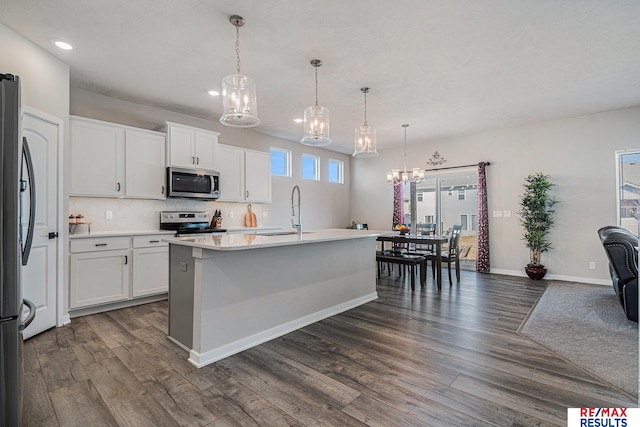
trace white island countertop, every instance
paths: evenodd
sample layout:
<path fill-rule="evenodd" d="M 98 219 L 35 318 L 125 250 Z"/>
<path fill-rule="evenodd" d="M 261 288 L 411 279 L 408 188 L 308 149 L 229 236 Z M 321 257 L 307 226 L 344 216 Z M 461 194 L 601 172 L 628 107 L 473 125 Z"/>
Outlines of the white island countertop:
<path fill-rule="evenodd" d="M 372 232 L 365 230 L 341 229 L 322 229 L 318 230 L 303 231 L 301 235 L 294 230 L 279 231 L 250 234 L 233 234 L 198 236 L 177 237 L 162 239 L 170 244 L 174 244 L 218 251 L 231 251 L 273 247 L 334 241 L 377 237 L 381 232 Z"/>

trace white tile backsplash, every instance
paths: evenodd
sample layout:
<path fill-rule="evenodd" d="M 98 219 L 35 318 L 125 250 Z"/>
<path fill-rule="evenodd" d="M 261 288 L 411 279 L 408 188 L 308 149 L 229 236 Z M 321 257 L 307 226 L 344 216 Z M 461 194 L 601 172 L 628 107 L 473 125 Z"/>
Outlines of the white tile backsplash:
<path fill-rule="evenodd" d="M 223 219 L 222 228 L 241 227 L 245 225 L 244 220 L 249 202 L 236 203 L 226 202 L 207 202 L 184 199 L 153 200 L 75 197 L 69 197 L 69 215 L 83 214 L 85 221 L 91 222 L 91 232 L 112 231 L 120 231 L 153 230 L 159 229 L 159 217 L 161 211 L 179 210 L 196 211 L 208 211 L 212 216 L 215 210 L 221 210 Z M 269 204 L 250 203 L 257 218 L 258 227 L 270 225 Z M 106 211 L 111 211 L 114 219 L 106 220 Z M 85 232 L 85 229 L 79 229 L 78 233 Z M 233 211 L 233 218 L 230 217 Z M 267 213 L 266 218 L 263 212 Z"/>

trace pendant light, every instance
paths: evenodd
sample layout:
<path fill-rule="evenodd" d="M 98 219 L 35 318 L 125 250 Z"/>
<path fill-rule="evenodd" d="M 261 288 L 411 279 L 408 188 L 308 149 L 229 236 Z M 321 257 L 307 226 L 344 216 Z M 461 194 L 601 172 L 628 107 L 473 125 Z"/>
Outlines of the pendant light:
<path fill-rule="evenodd" d="M 261 122 L 257 115 L 256 84 L 251 78 L 240 73 L 239 34 L 239 28 L 245 25 L 245 21 L 241 16 L 233 15 L 229 17 L 230 23 L 236 27 L 236 42 L 235 46 L 237 67 L 236 74 L 229 75 L 223 78 L 222 83 L 222 92 L 223 114 L 219 121 L 226 126 L 243 128 L 254 127 L 260 124 Z"/>
<path fill-rule="evenodd" d="M 367 109 L 366 96 L 370 89 L 369 87 L 364 87 L 360 89 L 364 96 L 364 124 L 355 129 L 355 149 L 353 156 L 357 158 L 370 158 L 377 157 L 378 153 L 376 149 L 376 130 L 368 125 L 367 120 Z"/>
<path fill-rule="evenodd" d="M 403 124 L 402 126 L 404 129 L 404 162 L 402 170 L 394 169 L 387 173 L 387 181 L 394 185 L 398 185 L 410 182 L 420 183 L 424 180 L 425 172 L 419 168 L 414 168 L 410 171 L 407 170 L 406 163 L 407 154 L 406 153 L 407 140 L 406 137 L 407 128 L 410 124 Z"/>
<path fill-rule="evenodd" d="M 301 141 L 302 144 L 312 146 L 325 146 L 331 144 L 331 140 L 329 136 L 330 126 L 329 109 L 318 105 L 318 68 L 322 65 L 322 61 L 316 58 L 310 62 L 315 69 L 315 105 L 306 108 L 304 112 L 304 135 Z"/>

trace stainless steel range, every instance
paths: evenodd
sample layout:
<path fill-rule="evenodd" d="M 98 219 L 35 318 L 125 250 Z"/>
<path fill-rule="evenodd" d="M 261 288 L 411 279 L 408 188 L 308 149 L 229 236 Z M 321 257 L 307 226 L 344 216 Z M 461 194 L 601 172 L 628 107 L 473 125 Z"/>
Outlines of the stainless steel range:
<path fill-rule="evenodd" d="M 226 230 L 213 228 L 210 226 L 211 220 L 209 213 L 204 211 L 197 212 L 181 211 L 162 211 L 160 214 L 160 229 L 165 230 L 175 230 L 177 237 L 194 234 L 209 234 L 226 232 Z"/>

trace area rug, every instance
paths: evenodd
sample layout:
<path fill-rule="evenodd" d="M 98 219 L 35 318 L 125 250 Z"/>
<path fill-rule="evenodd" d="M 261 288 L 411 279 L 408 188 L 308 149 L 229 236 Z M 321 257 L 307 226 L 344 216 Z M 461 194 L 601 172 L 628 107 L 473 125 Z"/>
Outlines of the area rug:
<path fill-rule="evenodd" d="M 638 324 L 627 319 L 612 287 L 566 282 L 551 282 L 538 302 L 521 327 L 519 332 L 548 348 L 560 356 L 580 366 L 592 374 L 624 390 L 637 398 L 638 394 Z"/>

